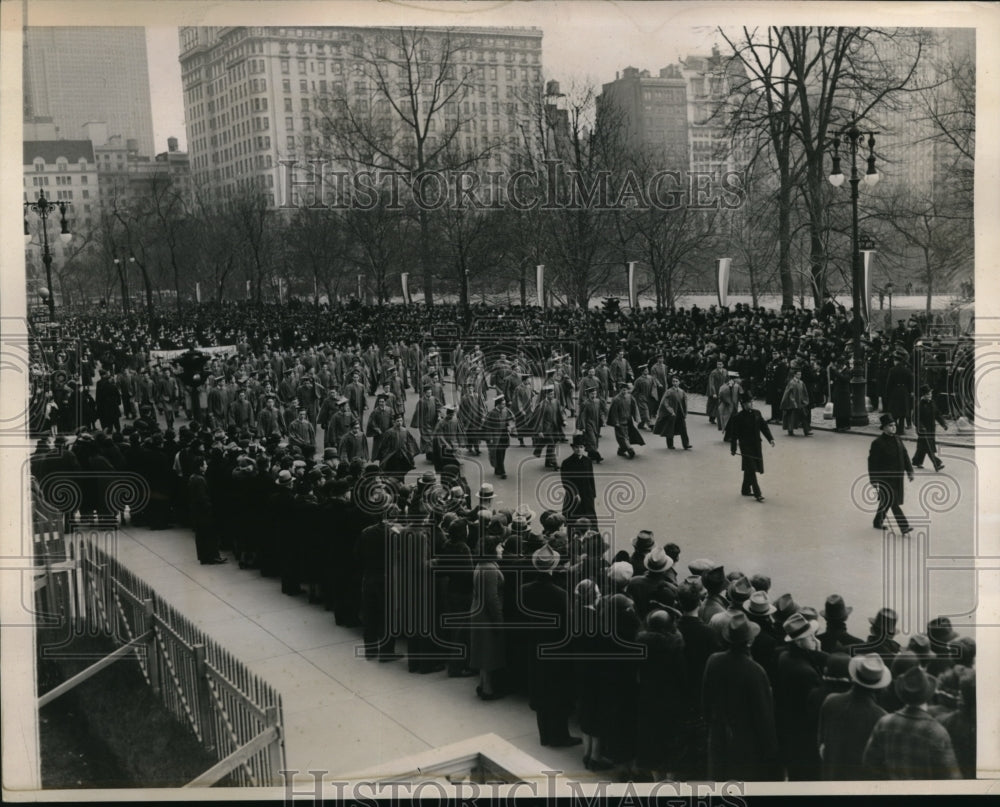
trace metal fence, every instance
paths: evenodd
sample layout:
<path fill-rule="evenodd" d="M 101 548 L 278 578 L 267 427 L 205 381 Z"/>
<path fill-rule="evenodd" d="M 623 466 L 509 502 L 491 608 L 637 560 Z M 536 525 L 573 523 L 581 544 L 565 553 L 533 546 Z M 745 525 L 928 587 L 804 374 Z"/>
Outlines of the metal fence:
<path fill-rule="evenodd" d="M 57 519 L 35 518 L 36 598 L 42 608 L 38 625 L 64 624 L 81 631 L 108 636 L 118 645 L 117 650 L 38 698 L 39 709 L 120 658 L 135 658 L 146 681 L 164 705 L 179 721 L 187 725 L 204 748 L 218 759 L 218 763 L 184 787 L 205 787 L 220 783 L 245 787 L 281 785 L 280 771 L 285 767 L 281 698 L 277 692 L 159 596 L 151 586 L 102 548 L 98 536 L 115 526 L 88 525 L 65 532 Z"/>

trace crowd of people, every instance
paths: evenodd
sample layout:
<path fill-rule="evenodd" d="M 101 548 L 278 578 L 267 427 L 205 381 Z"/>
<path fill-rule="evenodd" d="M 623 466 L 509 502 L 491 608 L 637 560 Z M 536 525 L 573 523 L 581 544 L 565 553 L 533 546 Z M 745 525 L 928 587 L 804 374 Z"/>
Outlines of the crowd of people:
<path fill-rule="evenodd" d="M 628 461 L 650 432 L 690 450 L 685 387 L 706 392 L 710 418 L 744 459 L 744 494 L 762 499 L 752 455 L 770 435 L 766 420 L 809 433 L 810 409 L 824 403 L 827 367 L 849 373 L 847 320 L 842 311 L 773 313 L 745 308 L 614 314 L 605 311 L 481 309 L 478 313 L 504 340 L 475 334 L 436 345 L 435 326 L 457 321 L 450 308 L 207 306 L 153 323 L 94 315 L 65 320 L 63 343 L 37 347 L 32 409 L 39 442 L 30 462 L 39 505 L 44 507 L 51 479 L 77 478 L 81 494 L 71 519 L 118 515 L 109 489 L 118 473 L 141 476 L 150 495 L 130 520 L 153 530 L 180 524 L 192 529 L 198 559 L 206 565 L 227 562 L 278 580 L 284 593 L 332 610 L 337 625 L 361 630 L 367 659 L 387 663 L 405 659 L 411 673 L 477 678 L 476 695 L 489 701 L 524 692 L 537 716 L 540 743 L 550 746 L 582 745 L 585 766 L 624 777 L 741 780 L 969 777 L 975 770 L 975 644 L 939 617 L 903 648 L 895 641 L 897 615 L 885 608 L 873 617 L 867 640 L 846 632 L 850 608 L 835 594 L 820 609 L 772 595 L 766 573 L 745 575 L 706 558 L 680 563 L 681 547 L 642 530 L 627 550 L 613 555 L 594 511 L 593 464 L 601 462 L 602 427 L 612 428 L 619 459 Z M 466 456 L 485 454 L 497 478 L 506 478 L 505 453 L 516 442 L 562 476 L 562 511 L 500 506 L 488 481 L 472 491 L 462 468 Z M 899 367 L 878 396 L 894 422 L 915 421 L 931 460 L 938 463 L 912 400 L 912 353 L 920 332 L 915 322 L 888 334 L 873 349 Z M 768 420 L 754 409 L 753 392 L 773 405 Z M 931 402 L 939 381 L 920 370 Z M 558 464 L 555 446 L 569 442 L 573 453 Z M 832 376 L 834 416 L 844 417 Z M 583 737 L 568 732 L 574 713 Z"/>

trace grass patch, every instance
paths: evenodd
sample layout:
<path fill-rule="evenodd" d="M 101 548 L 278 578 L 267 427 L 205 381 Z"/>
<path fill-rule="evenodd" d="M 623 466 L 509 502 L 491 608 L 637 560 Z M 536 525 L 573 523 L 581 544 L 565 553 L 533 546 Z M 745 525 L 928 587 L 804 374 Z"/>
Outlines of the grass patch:
<path fill-rule="evenodd" d="M 135 659 L 124 657 L 40 710 L 39 716 L 42 788 L 98 788 L 177 787 L 184 785 L 216 763 L 215 757 L 203 749 L 189 727 L 180 723 L 163 706 L 146 682 Z M 60 650 L 67 654 L 87 654 L 88 658 L 38 658 L 38 692 L 43 694 L 117 648 L 108 637 L 79 637 Z M 42 648 L 56 640 L 39 629 L 38 646 Z"/>

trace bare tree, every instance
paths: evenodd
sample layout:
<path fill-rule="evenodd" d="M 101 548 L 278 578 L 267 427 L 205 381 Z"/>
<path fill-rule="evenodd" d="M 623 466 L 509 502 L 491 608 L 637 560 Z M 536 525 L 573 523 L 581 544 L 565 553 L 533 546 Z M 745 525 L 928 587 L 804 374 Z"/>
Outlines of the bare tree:
<path fill-rule="evenodd" d="M 744 28 L 735 35 L 719 29 L 747 74 L 734 114 L 739 132 L 765 134 L 779 171 L 779 270 L 782 276 L 783 305 L 789 305 L 790 278 L 786 243 L 790 243 L 790 207 L 794 183 L 799 182 L 810 225 L 810 261 L 816 305 L 822 297 L 826 258 L 823 231 L 829 195 L 826 179 L 826 154 L 835 132 L 852 124 L 864 124 L 888 110 L 899 109 L 909 94 L 923 89 L 916 73 L 928 34 L 920 29 L 886 29 L 831 27 L 772 27 L 764 30 Z"/>
<path fill-rule="evenodd" d="M 356 64 L 353 92 L 334 99 L 331 112 L 320 116 L 319 127 L 335 159 L 344 165 L 397 172 L 412 179 L 411 191 L 419 202 L 425 190 L 423 184 L 436 170 L 472 168 L 496 149 L 496 141 L 484 144 L 480 136 L 471 149 L 460 146 L 460 133 L 473 131 L 477 120 L 468 103 L 484 91 L 468 56 L 469 39 L 454 29 L 393 28 L 380 29 L 366 40 L 358 33 L 352 43 Z M 434 292 L 433 225 L 429 205 L 417 203 L 414 209 L 419 228 L 419 251 L 425 303 L 432 306 Z"/>

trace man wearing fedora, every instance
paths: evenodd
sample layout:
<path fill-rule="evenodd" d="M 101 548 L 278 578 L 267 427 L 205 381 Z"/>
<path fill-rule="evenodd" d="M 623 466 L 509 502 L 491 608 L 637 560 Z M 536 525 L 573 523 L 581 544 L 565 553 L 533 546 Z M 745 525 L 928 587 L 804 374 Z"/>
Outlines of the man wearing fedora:
<path fill-rule="evenodd" d="M 875 724 L 864 751 L 863 762 L 871 778 L 901 780 L 956 779 L 961 777 L 951 740 L 946 729 L 927 712 L 927 705 L 935 693 L 937 681 L 918 665 L 909 669 L 893 682 L 896 695 L 905 705 L 896 712 L 884 716 Z"/>
<path fill-rule="evenodd" d="M 754 496 L 757 502 L 765 501 L 756 477 L 758 473 L 764 473 L 761 436 L 767 439 L 772 448 L 775 444 L 769 428 L 759 411 L 754 408 L 752 396 L 744 394 L 740 396 L 741 411 L 732 416 L 727 432 L 731 445 L 731 455 L 735 457 L 738 447 L 741 455 L 741 466 L 743 473 L 741 496 Z"/>
<path fill-rule="evenodd" d="M 484 435 L 487 446 L 488 458 L 494 470 L 495 475 L 502 479 L 506 479 L 505 460 L 506 452 L 509 447 L 511 433 L 515 426 L 515 419 L 512 411 L 508 409 L 505 396 L 499 394 L 494 401 L 494 409 L 487 414 L 484 424 Z"/>
<path fill-rule="evenodd" d="M 701 618 L 706 624 L 710 623 L 713 616 L 726 610 L 728 606 L 728 601 L 724 593 L 727 587 L 727 581 L 723 565 L 715 565 L 701 575 L 707 594 L 699 614 Z"/>
<path fill-rule="evenodd" d="M 633 552 L 631 554 L 629 559 L 632 564 L 634 575 L 640 575 L 644 573 L 645 569 L 645 557 L 652 551 L 655 546 L 654 538 L 652 532 L 648 530 L 640 530 L 636 537 L 632 539 Z"/>
<path fill-rule="evenodd" d="M 842 596 L 838 594 L 833 594 L 827 597 L 824 608 L 821 613 L 826 623 L 826 631 L 818 636 L 821 648 L 825 652 L 829 653 L 838 652 L 849 652 L 851 646 L 861 644 L 863 640 L 848 633 L 846 622 L 853 609 L 846 604 Z"/>
<path fill-rule="evenodd" d="M 644 557 L 644 573 L 632 576 L 625 587 L 625 594 L 633 600 L 636 612 L 640 619 L 644 619 L 657 604 L 661 606 L 672 606 L 676 603 L 677 587 L 667 580 L 666 573 L 674 563 L 661 547 L 657 547 Z"/>
<path fill-rule="evenodd" d="M 848 674 L 852 682 L 849 692 L 829 694 L 821 705 L 817 733 L 821 762 L 820 773 L 823 780 L 860 780 L 868 778 L 869 774 L 863 763 L 864 749 L 875 725 L 887 712 L 876 702 L 876 694 L 891 684 L 891 673 L 880 656 L 876 654 L 853 655 L 848 664 Z"/>
<path fill-rule="evenodd" d="M 613 428 L 618 446 L 617 455 L 631 459 L 635 457 L 635 452 L 631 445 L 644 445 L 644 441 L 635 426 L 635 420 L 639 417 L 638 407 L 632 395 L 632 382 L 624 382 L 620 386 L 609 407 L 606 423 Z"/>
<path fill-rule="evenodd" d="M 524 610 L 522 615 L 531 626 L 527 631 L 526 641 L 529 649 L 530 679 L 530 706 L 536 713 L 540 741 L 543 746 L 566 747 L 580 744 L 583 739 L 569 735 L 568 719 L 573 707 L 574 687 L 567 685 L 567 677 L 572 671 L 569 657 L 554 652 L 555 646 L 568 637 L 569 601 L 567 591 L 553 581 L 553 572 L 559 566 L 560 556 L 546 543 L 530 556 L 535 577 L 521 587 L 520 602 Z"/>
<path fill-rule="evenodd" d="M 741 604 L 743 609 L 750 620 L 762 629 L 751 647 L 751 657 L 765 669 L 769 679 L 773 682 L 775 664 L 779 647 L 783 644 L 784 632 L 774 625 L 773 616 L 777 610 L 775 605 L 770 602 L 766 591 L 756 590 Z M 781 638 L 777 637 L 781 630 Z"/>
<path fill-rule="evenodd" d="M 722 638 L 728 649 L 710 655 L 705 666 L 702 690 L 702 710 L 708 725 L 708 777 L 715 781 L 778 781 L 781 776 L 771 688 L 765 672 L 750 656 L 749 648 L 761 630 L 743 614 L 736 614 L 723 627 Z"/>
<path fill-rule="evenodd" d="M 816 624 L 801 612 L 792 615 L 783 625 L 786 648 L 778 655 L 775 671 L 774 684 L 776 720 L 781 746 L 781 752 L 789 780 L 794 781 L 816 780 L 819 775 L 819 759 L 815 739 L 815 726 L 808 720 L 807 703 L 809 694 L 820 683 L 828 655 L 820 651 L 816 633 Z"/>
<path fill-rule="evenodd" d="M 882 414 L 880 418 L 881 434 L 871 443 L 868 459 L 868 471 L 870 483 L 876 490 L 878 497 L 878 505 L 873 524 L 876 529 L 882 529 L 887 511 L 892 510 L 902 535 L 913 532 L 900 506 L 904 503 L 904 489 L 903 478 L 904 472 L 911 482 L 914 478 L 914 473 L 910 458 L 902 442 L 896 435 L 896 421 L 892 414 Z"/>
<path fill-rule="evenodd" d="M 869 635 L 864 643 L 853 646 L 852 652 L 876 653 L 881 656 L 887 665 L 891 665 L 893 658 L 899 654 L 902 648 L 893 638 L 896 634 L 898 617 L 895 610 L 883 606 L 874 617 L 869 619 L 871 625 Z"/>
<path fill-rule="evenodd" d="M 917 418 L 916 422 L 917 440 L 916 450 L 912 460 L 913 467 L 922 469 L 925 456 L 929 457 L 936 471 L 940 471 L 944 467 L 944 463 L 938 458 L 936 451 L 936 425 L 940 424 L 943 429 L 947 430 L 947 425 L 942 414 L 938 409 L 933 399 L 933 391 L 930 385 L 924 384 L 920 389 L 921 396 L 917 406 Z"/>
<path fill-rule="evenodd" d="M 586 454 L 586 442 L 582 434 L 573 435 L 571 446 L 573 453 L 563 461 L 560 467 L 561 480 L 564 493 L 562 511 L 568 523 L 582 517 L 596 518 L 595 502 L 596 498 L 596 484 L 593 467 L 593 461 Z"/>

